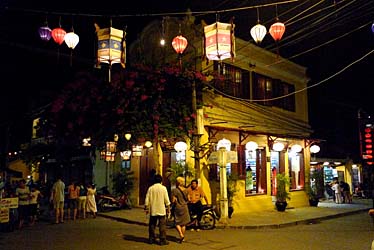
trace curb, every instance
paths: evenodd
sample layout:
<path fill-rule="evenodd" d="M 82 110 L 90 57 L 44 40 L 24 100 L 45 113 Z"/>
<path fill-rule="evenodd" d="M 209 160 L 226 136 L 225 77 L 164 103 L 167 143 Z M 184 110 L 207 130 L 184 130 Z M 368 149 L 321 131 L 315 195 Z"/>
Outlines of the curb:
<path fill-rule="evenodd" d="M 238 226 L 226 225 L 220 224 L 222 225 L 216 225 L 216 227 L 214 228 L 221 229 L 276 229 L 283 228 L 291 226 L 301 225 L 314 224 L 319 223 L 324 220 L 327 220 L 346 216 L 354 214 L 362 213 L 363 212 L 367 212 L 369 209 L 366 208 L 358 210 L 345 212 L 345 213 L 334 214 L 321 217 L 302 220 L 277 224 L 259 225 L 248 225 Z"/>

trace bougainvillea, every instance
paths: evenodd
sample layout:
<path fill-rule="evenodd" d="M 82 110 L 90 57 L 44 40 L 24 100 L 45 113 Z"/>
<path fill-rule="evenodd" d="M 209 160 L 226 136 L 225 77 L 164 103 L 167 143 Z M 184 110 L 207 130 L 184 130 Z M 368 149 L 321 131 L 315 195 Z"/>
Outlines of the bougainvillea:
<path fill-rule="evenodd" d="M 83 73 L 77 76 L 76 80 L 66 85 L 60 94 L 53 102 L 49 110 L 45 115 L 42 128 L 46 134 L 67 139 L 78 142 L 85 137 L 92 137 L 93 143 L 100 144 L 113 137 L 115 133 L 120 134 L 129 131 L 133 134 L 132 140 L 150 139 L 157 141 L 161 138 L 172 138 L 185 136 L 192 133 L 196 116 L 192 109 L 192 82 L 196 83 L 198 93 L 206 80 L 204 75 L 198 72 L 183 70 L 177 67 L 168 66 L 157 70 L 141 65 L 113 74 L 110 84 L 92 73 Z M 202 104 L 198 98 L 198 105 Z"/>

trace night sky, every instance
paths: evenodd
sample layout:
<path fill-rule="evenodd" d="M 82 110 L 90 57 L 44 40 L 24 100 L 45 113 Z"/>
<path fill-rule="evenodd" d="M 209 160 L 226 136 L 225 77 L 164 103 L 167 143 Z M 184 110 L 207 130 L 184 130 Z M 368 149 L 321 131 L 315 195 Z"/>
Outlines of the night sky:
<path fill-rule="evenodd" d="M 202 11 L 196 19 L 203 19 L 209 24 L 215 21 L 218 16 L 220 22 L 228 22 L 234 16 L 235 35 L 253 44 L 248 30 L 257 23 L 257 13 L 255 8 L 244 8 L 251 6 L 257 6 L 286 1 L 249 0 L 163 1 L 133 1 L 132 6 L 128 6 L 125 1 L 117 1 L 111 7 L 109 3 L 99 5 L 82 3 L 69 0 L 62 2 L 47 1 L 3 0 L 0 4 L 0 43 L 2 48 L 0 110 L 1 148 L 4 148 L 4 129 L 11 123 L 10 146 L 16 147 L 18 143 L 30 140 L 26 137 L 30 131 L 21 129 L 34 106 L 39 106 L 49 102 L 38 97 L 42 93 L 56 92 L 73 76 L 73 71 L 93 67 L 95 60 L 95 44 L 94 21 L 102 27 L 109 26 L 110 15 L 114 28 L 122 28 L 127 25 L 127 43 L 131 43 L 144 26 L 154 18 L 162 19 L 163 14 L 185 12 L 189 7 L 193 12 Z M 311 125 L 315 132 L 312 137 L 325 140 L 320 156 L 339 157 L 344 158 L 348 155 L 354 158 L 358 153 L 358 142 L 357 113 L 360 108 L 374 114 L 374 108 L 371 87 L 374 81 L 374 53 L 370 54 L 374 47 L 374 36 L 371 30 L 374 18 L 374 2 L 365 0 L 333 1 L 300 0 L 274 6 L 259 8 L 259 20 L 269 29 L 277 13 L 279 20 L 286 24 L 286 31 L 282 40 L 278 45 L 280 55 L 308 68 L 308 74 L 311 79 L 309 85 L 320 84 L 308 90 L 310 107 L 309 116 Z M 50 28 L 58 27 L 60 18 L 62 28 L 69 31 L 73 25 L 75 31 L 80 37 L 80 42 L 73 52 L 73 68 L 69 64 L 70 51 L 65 44 L 59 46 L 52 41 L 45 43 L 38 38 L 37 30 L 47 20 Z M 268 34 L 259 46 L 277 52 L 277 46 Z M 346 68 L 343 72 L 322 83 L 321 82 Z M 215 15 L 214 11 L 219 11 L 219 16 Z"/>

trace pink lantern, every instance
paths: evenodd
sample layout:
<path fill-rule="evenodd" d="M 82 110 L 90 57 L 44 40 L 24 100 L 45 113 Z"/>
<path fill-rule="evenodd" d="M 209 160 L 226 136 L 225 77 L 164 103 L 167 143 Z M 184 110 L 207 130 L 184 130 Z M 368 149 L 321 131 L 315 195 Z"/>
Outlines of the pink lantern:
<path fill-rule="evenodd" d="M 178 54 L 182 54 L 186 48 L 188 44 L 188 42 L 186 38 L 181 35 L 177 35 L 172 41 L 172 46 L 174 49 Z"/>
<path fill-rule="evenodd" d="M 47 26 L 43 26 L 38 29 L 38 31 L 40 38 L 44 41 L 49 41 L 51 37 L 51 32 L 52 32 L 50 28 Z"/>
<path fill-rule="evenodd" d="M 61 45 L 64 41 L 65 35 L 66 35 L 66 31 L 63 29 L 59 27 L 52 30 L 52 37 L 57 44 Z"/>
<path fill-rule="evenodd" d="M 280 41 L 285 31 L 285 26 L 284 24 L 280 22 L 277 22 L 272 25 L 271 26 L 269 30 L 270 35 L 272 36 L 275 41 Z"/>

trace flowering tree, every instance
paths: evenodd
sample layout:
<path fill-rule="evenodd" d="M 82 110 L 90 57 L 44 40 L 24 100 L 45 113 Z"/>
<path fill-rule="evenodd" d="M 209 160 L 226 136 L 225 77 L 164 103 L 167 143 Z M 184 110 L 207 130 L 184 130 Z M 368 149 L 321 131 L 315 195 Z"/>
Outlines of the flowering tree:
<path fill-rule="evenodd" d="M 192 112 L 192 82 L 196 84 L 199 91 L 206 80 L 205 76 L 199 72 L 183 70 L 177 67 L 168 66 L 158 69 L 142 66 L 136 66 L 118 73 L 113 74 L 112 80 L 109 84 L 93 74 L 87 73 L 79 74 L 75 81 L 68 84 L 54 101 L 43 119 L 42 126 L 45 135 L 53 135 L 54 137 L 67 139 L 72 142 L 80 143 L 83 138 L 91 137 L 93 143 L 99 146 L 111 138 L 115 133 L 120 134 L 130 131 L 138 142 L 150 139 L 157 143 L 161 138 L 170 138 L 181 137 L 192 134 L 194 121 L 197 115 Z M 198 105 L 202 104 L 198 99 Z"/>

